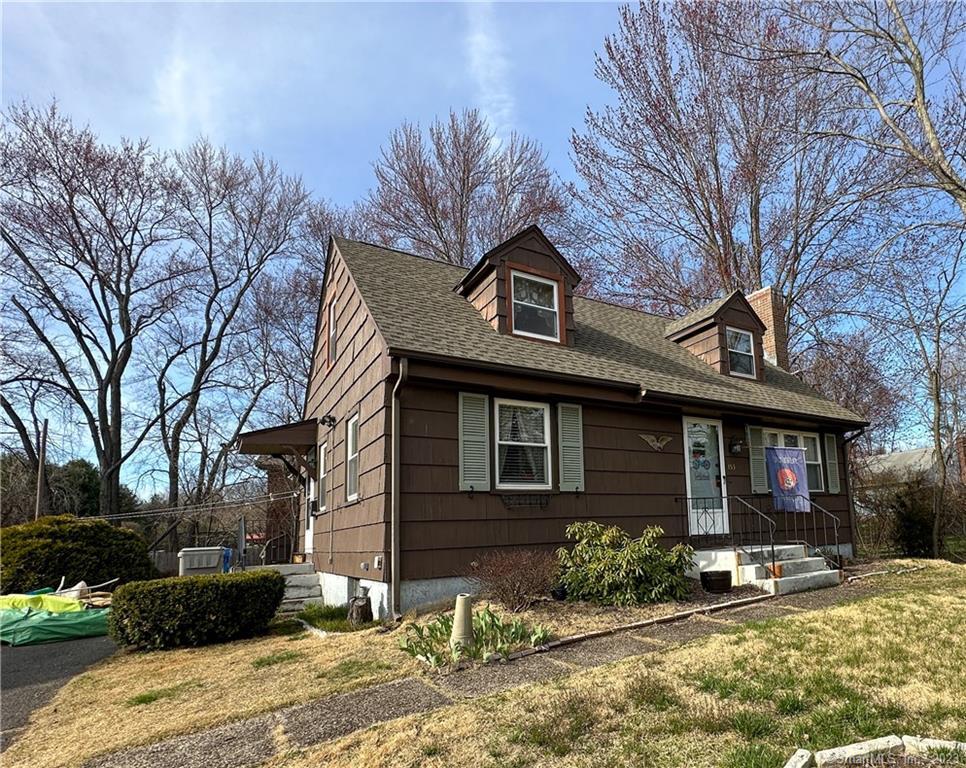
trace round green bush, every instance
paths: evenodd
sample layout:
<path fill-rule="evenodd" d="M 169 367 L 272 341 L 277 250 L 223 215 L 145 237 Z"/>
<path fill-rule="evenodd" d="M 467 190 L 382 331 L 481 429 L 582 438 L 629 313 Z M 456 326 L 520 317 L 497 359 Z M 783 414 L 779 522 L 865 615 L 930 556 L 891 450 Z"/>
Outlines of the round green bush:
<path fill-rule="evenodd" d="M 622 528 L 589 521 L 571 523 L 566 530 L 567 537 L 576 542 L 571 549 L 563 548 L 558 550 L 561 584 L 566 588 L 568 599 L 589 601 L 597 604 L 622 606 L 684 599 L 689 593 L 690 584 L 686 573 L 692 562 L 694 551 L 690 546 L 679 544 L 665 550 L 659 543 L 663 530 L 659 527 L 647 527 L 640 538 L 634 539 Z"/>
<path fill-rule="evenodd" d="M 2 555 L 2 570 L 0 574 L 0 591 L 7 593 L 25 592 L 48 586 L 56 587 L 63 576 L 68 587 L 82 580 L 93 586 L 118 577 L 122 582 L 155 578 L 158 574 L 147 553 L 146 543 L 136 532 L 113 526 L 106 521 L 79 518 L 63 515 L 43 517 L 35 521 L 0 529 L 0 551 Z"/>
<path fill-rule="evenodd" d="M 286 579 L 275 570 L 256 570 L 242 573 L 201 575 L 160 579 L 126 584 L 114 592 L 108 631 L 117 643 L 145 650 L 165 649 L 183 646 L 199 646 L 254 636 L 265 631 L 283 599 Z"/>

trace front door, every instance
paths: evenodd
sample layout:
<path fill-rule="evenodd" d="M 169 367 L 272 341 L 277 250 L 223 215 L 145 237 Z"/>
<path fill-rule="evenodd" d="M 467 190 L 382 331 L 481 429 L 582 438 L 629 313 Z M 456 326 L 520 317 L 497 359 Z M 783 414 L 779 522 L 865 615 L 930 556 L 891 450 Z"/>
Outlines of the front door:
<path fill-rule="evenodd" d="M 722 429 L 719 421 L 684 417 L 686 477 L 690 535 L 719 535 L 729 533 L 727 505 L 726 479 L 724 474 Z"/>

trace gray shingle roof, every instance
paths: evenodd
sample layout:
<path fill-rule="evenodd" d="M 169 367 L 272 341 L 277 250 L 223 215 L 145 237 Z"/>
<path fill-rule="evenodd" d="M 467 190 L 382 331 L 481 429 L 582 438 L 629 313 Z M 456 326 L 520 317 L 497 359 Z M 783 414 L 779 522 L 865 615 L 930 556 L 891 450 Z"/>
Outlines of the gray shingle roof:
<path fill-rule="evenodd" d="M 721 307 L 728 303 L 731 299 L 739 291 L 735 291 L 728 295 L 712 302 L 679 318 L 669 321 L 665 328 L 665 336 L 671 336 L 680 331 L 691 326 L 713 317 Z"/>
<path fill-rule="evenodd" d="M 797 377 L 767 363 L 764 382 L 724 376 L 665 336 L 669 320 L 630 309 L 579 297 L 574 297 L 575 346 L 556 346 L 498 333 L 468 301 L 452 290 L 467 270 L 463 268 L 364 243 L 335 237 L 336 246 L 346 262 L 366 304 L 389 347 L 395 351 L 445 356 L 477 362 L 641 386 L 647 393 L 713 401 L 733 405 L 787 412 L 793 415 L 864 424 L 862 417 L 822 397 Z"/>

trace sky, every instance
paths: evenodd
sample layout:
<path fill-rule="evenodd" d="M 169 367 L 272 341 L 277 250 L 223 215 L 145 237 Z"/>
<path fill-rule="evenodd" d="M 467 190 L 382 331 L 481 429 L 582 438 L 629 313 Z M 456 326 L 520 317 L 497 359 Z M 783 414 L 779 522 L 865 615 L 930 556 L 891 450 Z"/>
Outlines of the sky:
<path fill-rule="evenodd" d="M 371 165 L 390 131 L 404 120 L 426 124 L 453 108 L 479 107 L 500 137 L 517 130 L 541 142 L 551 167 L 565 179 L 574 177 L 568 147 L 572 129 L 581 127 L 587 105 L 599 108 L 610 96 L 594 76 L 594 55 L 617 26 L 617 4 L 497 3 L 438 4 L 314 3 L 46 3 L 6 1 L 0 3 L 2 18 L 2 104 L 25 100 L 42 105 L 54 98 L 75 122 L 89 124 L 106 142 L 124 137 L 149 137 L 156 146 L 171 149 L 184 146 L 201 134 L 244 155 L 257 150 L 278 161 L 285 172 L 300 175 L 316 196 L 345 204 L 359 198 L 373 185 Z"/>

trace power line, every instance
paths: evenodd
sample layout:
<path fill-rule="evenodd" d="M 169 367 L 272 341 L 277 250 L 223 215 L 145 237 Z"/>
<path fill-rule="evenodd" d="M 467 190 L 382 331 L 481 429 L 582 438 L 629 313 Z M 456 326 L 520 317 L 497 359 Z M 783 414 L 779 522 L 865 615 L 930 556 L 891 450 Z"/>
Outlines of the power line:
<path fill-rule="evenodd" d="M 247 504 L 268 503 L 293 499 L 299 495 L 299 491 L 291 491 L 282 493 L 248 497 L 236 500 L 163 508 L 132 512 L 90 516 L 88 519 L 114 520 L 119 519 L 143 519 L 176 513 L 184 515 L 220 511 Z"/>

